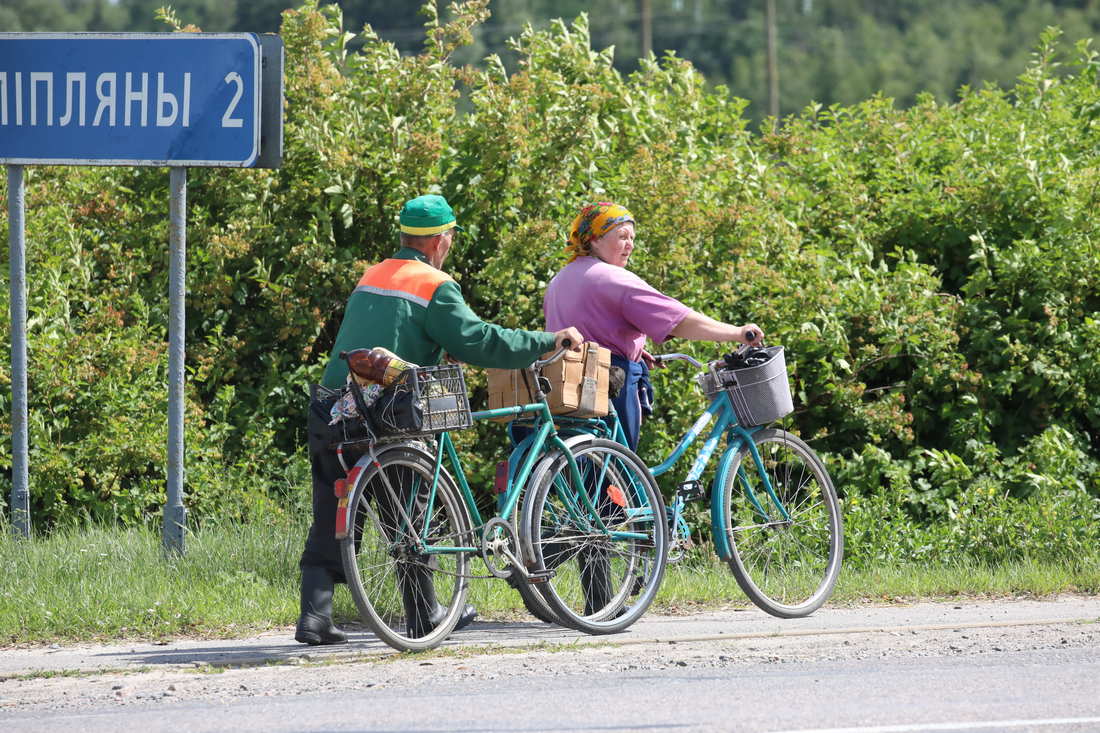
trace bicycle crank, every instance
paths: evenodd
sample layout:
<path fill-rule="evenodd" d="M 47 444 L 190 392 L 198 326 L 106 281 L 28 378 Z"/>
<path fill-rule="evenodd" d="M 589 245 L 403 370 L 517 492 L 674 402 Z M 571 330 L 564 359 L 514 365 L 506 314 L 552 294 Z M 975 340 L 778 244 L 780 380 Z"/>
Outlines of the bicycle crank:
<path fill-rule="evenodd" d="M 494 517 L 485 524 L 482 532 L 481 555 L 486 567 L 491 574 L 497 578 L 506 579 L 512 575 L 514 569 L 520 569 L 521 575 L 523 566 L 516 557 L 514 549 L 519 546 L 518 540 L 515 530 L 509 522 L 499 517 Z"/>

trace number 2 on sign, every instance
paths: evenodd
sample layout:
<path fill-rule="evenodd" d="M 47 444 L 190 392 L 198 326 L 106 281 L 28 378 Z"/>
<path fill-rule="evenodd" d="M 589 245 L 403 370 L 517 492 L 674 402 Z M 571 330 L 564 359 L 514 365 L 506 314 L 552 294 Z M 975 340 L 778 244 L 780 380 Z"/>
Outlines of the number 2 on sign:
<path fill-rule="evenodd" d="M 231 72 L 225 76 L 224 81 L 228 84 L 232 83 L 236 85 L 236 91 L 225 112 L 222 118 L 222 128 L 238 128 L 243 127 L 243 119 L 231 117 L 240 100 L 243 93 L 243 82 L 240 76 L 237 72 Z"/>

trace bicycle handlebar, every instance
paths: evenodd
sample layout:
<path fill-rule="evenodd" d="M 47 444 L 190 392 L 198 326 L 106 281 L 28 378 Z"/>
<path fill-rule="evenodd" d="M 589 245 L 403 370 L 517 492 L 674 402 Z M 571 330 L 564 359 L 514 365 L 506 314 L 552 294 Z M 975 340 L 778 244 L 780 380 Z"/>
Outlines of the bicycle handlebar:
<path fill-rule="evenodd" d="M 655 362 L 662 363 L 679 360 L 686 361 L 698 368 L 703 368 L 705 365 L 689 355 L 681 353 L 672 353 L 668 354 L 654 355 L 653 358 Z"/>
<path fill-rule="evenodd" d="M 530 365 L 530 368 L 537 370 L 542 368 L 559 360 L 564 356 L 565 352 L 571 348 L 573 344 L 571 339 L 565 338 L 562 342 L 562 347 L 547 359 L 537 360 Z"/>
<path fill-rule="evenodd" d="M 689 355 L 681 353 L 670 353 L 668 354 L 652 355 L 654 362 L 658 364 L 662 364 L 672 361 L 687 361 L 697 368 L 701 369 L 707 366 Z M 761 334 L 756 329 L 750 329 L 744 333 L 746 341 L 738 346 L 737 351 L 742 352 L 749 347 L 751 343 L 758 340 Z"/>

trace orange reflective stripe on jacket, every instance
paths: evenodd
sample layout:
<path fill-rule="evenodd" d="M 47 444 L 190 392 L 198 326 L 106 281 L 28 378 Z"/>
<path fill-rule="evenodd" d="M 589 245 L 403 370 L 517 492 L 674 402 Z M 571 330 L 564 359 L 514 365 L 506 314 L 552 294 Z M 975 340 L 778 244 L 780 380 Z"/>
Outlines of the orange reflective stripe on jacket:
<path fill-rule="evenodd" d="M 449 275 L 425 263 L 416 260 L 388 259 L 370 267 L 365 271 L 356 288 L 356 292 L 369 292 L 381 295 L 402 298 L 427 307 L 439 285 L 452 279 Z"/>

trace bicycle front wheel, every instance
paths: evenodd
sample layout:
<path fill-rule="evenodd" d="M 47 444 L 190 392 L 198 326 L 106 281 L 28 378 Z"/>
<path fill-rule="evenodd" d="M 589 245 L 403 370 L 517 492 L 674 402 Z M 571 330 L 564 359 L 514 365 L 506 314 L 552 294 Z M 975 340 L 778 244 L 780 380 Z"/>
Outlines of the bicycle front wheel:
<path fill-rule="evenodd" d="M 549 571 L 549 579 L 535 585 L 562 624 L 590 634 L 616 633 L 626 628 L 643 615 L 658 591 L 666 563 L 668 538 L 664 502 L 648 469 L 635 454 L 614 441 L 594 439 L 570 448 L 580 473 L 578 484 L 565 455 L 557 454 L 542 460 L 551 462 L 527 496 L 523 517 L 527 535 L 523 540 L 535 568 Z M 588 496 L 592 509 L 581 498 L 582 493 Z"/>
<path fill-rule="evenodd" d="M 384 451 L 374 463 L 367 463 L 352 489 L 348 505 L 349 536 L 340 543 L 347 583 L 363 621 L 388 645 L 403 652 L 431 649 L 443 641 L 453 629 L 465 607 L 469 558 L 473 543 L 468 512 L 450 475 L 442 468 L 433 489 L 434 459 L 416 448 L 403 446 Z"/>
<path fill-rule="evenodd" d="M 524 578 L 514 576 L 508 581 L 519 593 L 528 612 L 538 620 L 543 622 L 561 626 L 566 626 L 552 609 L 541 592 Z M 555 464 L 551 457 L 561 457 L 560 451 L 553 450 L 537 462 L 528 479 L 528 486 L 533 487 L 542 483 Z M 565 445 L 574 451 L 578 444 L 593 440 L 595 436 L 586 434 L 564 438 Z M 526 543 L 523 549 L 524 559 L 532 567 L 538 562 L 530 559 L 533 554 L 530 543 Z M 521 508 L 517 503 L 513 525 L 518 528 L 528 526 L 523 522 Z"/>
<path fill-rule="evenodd" d="M 794 618 L 809 615 L 823 604 L 831 594 L 840 571 L 843 555 L 843 528 L 840 507 L 834 487 L 820 459 L 803 441 L 785 431 L 769 428 L 754 434 L 753 441 L 762 463 L 757 467 L 747 445 L 743 447 L 723 482 L 721 498 L 725 525 L 714 530 L 724 532 L 730 548 L 729 567 L 742 590 L 761 609 L 779 618 Z"/>

